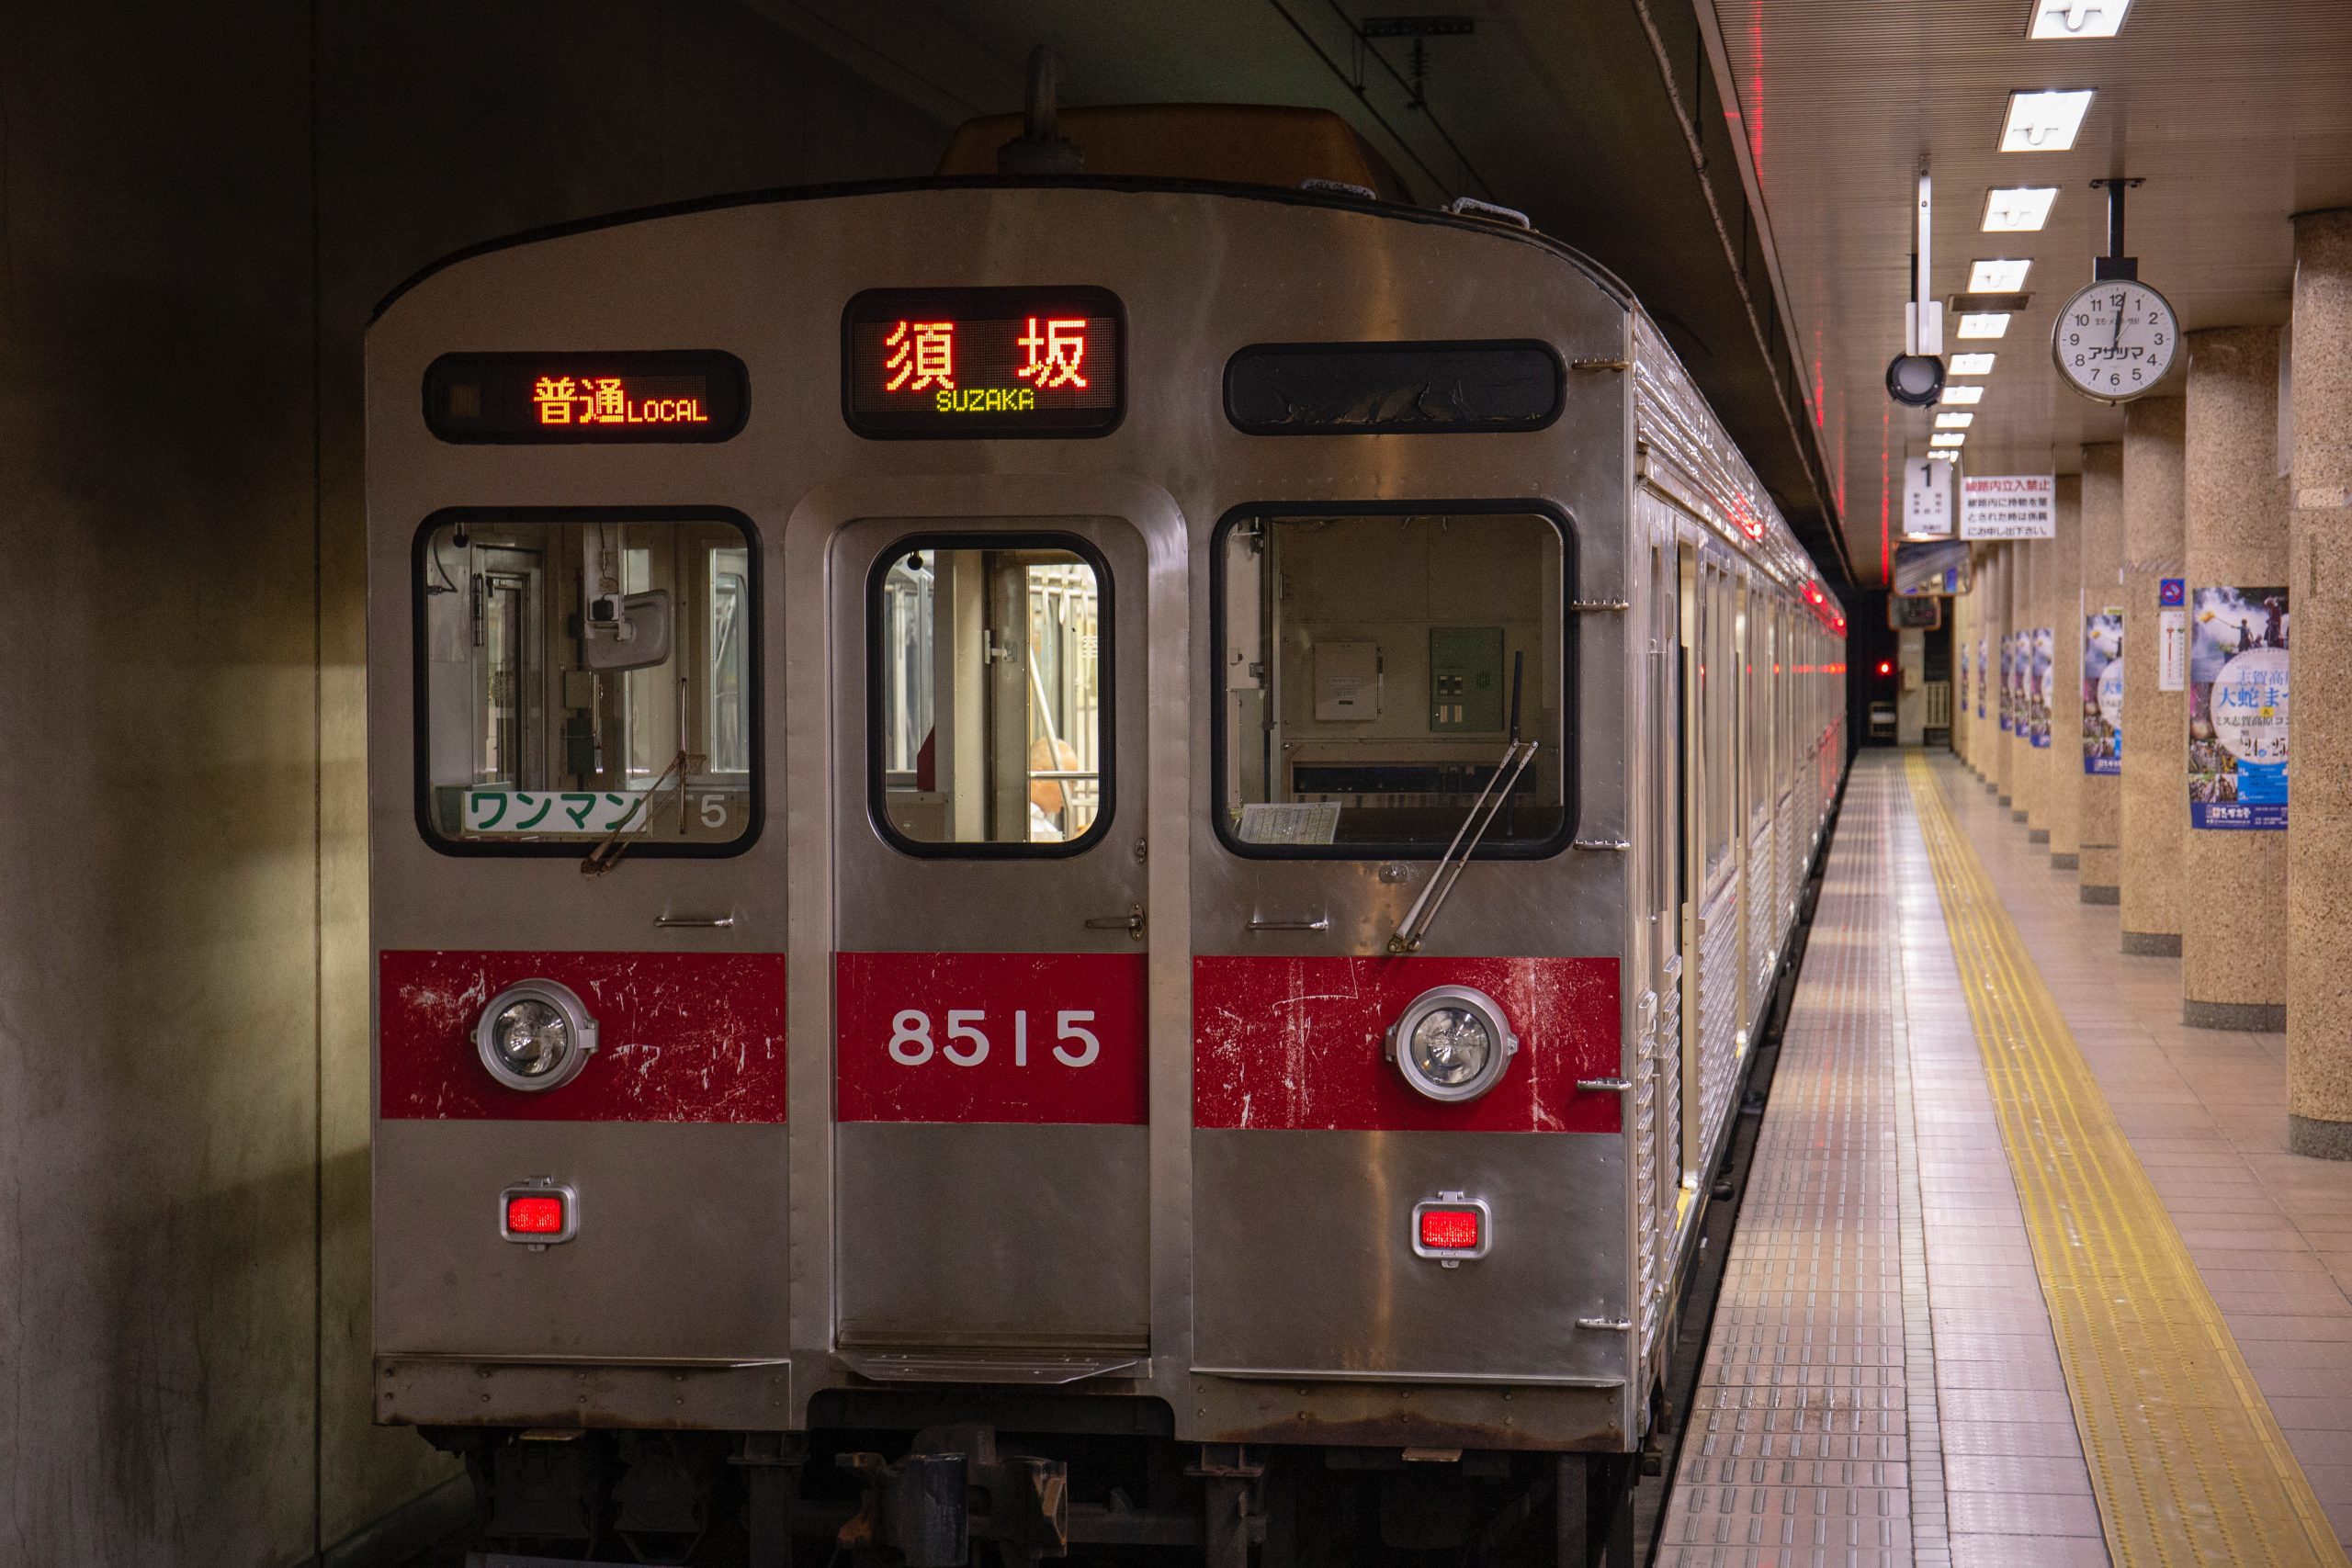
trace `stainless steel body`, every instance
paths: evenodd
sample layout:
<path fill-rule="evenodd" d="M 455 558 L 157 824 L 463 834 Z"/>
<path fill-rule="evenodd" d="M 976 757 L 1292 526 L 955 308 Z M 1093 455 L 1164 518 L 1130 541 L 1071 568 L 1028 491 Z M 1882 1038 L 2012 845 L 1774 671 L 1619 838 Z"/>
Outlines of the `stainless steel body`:
<path fill-rule="evenodd" d="M 388 1421 L 799 1428 L 820 1393 L 890 1382 L 976 1386 L 1069 1380 L 1068 1392 L 1163 1401 L 1180 1440 L 1623 1450 L 1636 1444 L 1742 1055 L 1764 1006 L 1804 857 L 1835 783 L 1831 638 L 1803 595 L 1812 570 L 1645 316 L 1598 269 L 1504 224 L 1241 191 L 964 185 L 762 202 L 629 221 L 487 252 L 425 276 L 390 306 L 368 336 L 372 937 L 379 953 L 782 954 L 788 1036 L 785 1120 L 571 1121 L 380 1115 L 376 1130 L 376 1338 Z M 1223 959 L 1376 960 L 1437 858 L 1245 859 L 1213 825 L 1212 554 L 1221 522 L 1253 507 L 1538 506 L 1566 530 L 1562 615 L 1574 844 L 1541 858 L 1473 860 L 1416 958 L 1589 959 L 1615 965 L 1621 1130 L 1494 1132 L 1196 1127 L 1196 962 Z M 762 828 L 741 853 L 695 859 L 632 854 L 607 875 L 582 876 L 576 859 L 442 854 L 414 820 L 416 530 L 442 510 L 723 507 L 749 520 L 759 558 Z M 902 538 L 997 532 L 1083 537 L 1110 567 L 1116 804 L 1102 840 L 1067 859 L 962 859 L 905 853 L 877 832 L 867 805 L 868 574 Z M 1148 1043 L 1145 1116 L 1132 1125 L 839 1120 L 837 984 L 845 954 L 1135 954 Z M 1108 288 L 1126 310 L 1127 410 L 1116 430 L 1093 439 L 876 441 L 842 417 L 842 310 L 862 289 L 1048 284 Z M 1566 365 L 1561 417 L 1529 433 L 1258 437 L 1234 428 L 1219 400 L 1226 362 L 1252 343 L 1538 339 Z M 425 367 L 448 351 L 724 349 L 748 367 L 752 413 L 740 436 L 706 446 L 457 446 L 435 440 L 417 415 Z M 1739 654 L 1790 669 L 1781 716 L 1760 696 L 1704 744 L 1734 748 L 1736 846 L 1707 879 L 1683 868 L 1710 758 L 1678 747 L 1691 642 L 1719 615 L 1741 615 Z M 533 1253 L 483 1229 L 492 1194 L 538 1176 L 579 1189 L 578 1239 Z M 1454 1269 L 1415 1253 L 1404 1216 L 1444 1188 L 1494 1203 L 1494 1248 Z M 1692 620 L 1683 577 L 1701 561 L 1727 586 Z"/>

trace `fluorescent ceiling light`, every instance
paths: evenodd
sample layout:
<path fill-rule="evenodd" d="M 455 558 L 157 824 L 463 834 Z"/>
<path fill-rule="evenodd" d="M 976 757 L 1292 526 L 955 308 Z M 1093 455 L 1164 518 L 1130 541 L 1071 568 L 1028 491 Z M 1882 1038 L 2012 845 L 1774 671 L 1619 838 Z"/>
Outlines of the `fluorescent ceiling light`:
<path fill-rule="evenodd" d="M 1973 262 L 1967 289 L 1969 293 L 2015 293 L 2022 290 L 2031 264 L 2030 259 L 1978 259 Z"/>
<path fill-rule="evenodd" d="M 1945 405 L 1973 405 L 1980 402 L 1985 389 L 1980 386 L 1971 386 L 1963 387 L 1948 385 L 1943 389 L 1939 400 Z"/>
<path fill-rule="evenodd" d="M 1928 455 L 1930 460 L 1949 461 L 1956 462 L 1959 455 L 1958 451 L 1947 449 L 1931 450 Z"/>
<path fill-rule="evenodd" d="M 2009 312 L 1965 313 L 1960 318 L 1955 336 L 1965 339 L 1996 339 L 2005 335 L 2010 320 Z"/>
<path fill-rule="evenodd" d="M 1937 414 L 1934 422 L 1935 427 L 1939 430 L 1953 429 L 1965 429 L 1971 425 L 1975 416 L 1973 412 L 1956 412 Z"/>
<path fill-rule="evenodd" d="M 2125 21 L 2131 0 L 2035 0 L 2030 36 L 2034 39 L 2093 39 L 2117 36 Z"/>
<path fill-rule="evenodd" d="M 1963 434 L 1955 433 L 1934 434 L 1930 439 L 1931 447 L 1949 448 L 1957 448 L 1962 445 L 1966 438 Z"/>
<path fill-rule="evenodd" d="M 1981 228 L 1986 232 L 2039 231 L 2044 225 L 2057 193 L 2056 187 L 2006 187 L 1988 190 Z"/>
<path fill-rule="evenodd" d="M 1975 353 L 1960 353 L 1953 355 L 1949 367 L 1949 374 L 1956 376 L 1988 376 L 1993 370 L 1996 355 L 1988 352 Z"/>
<path fill-rule="evenodd" d="M 1999 145 L 2002 152 L 2068 151 L 2073 145 L 2094 94 L 2086 90 L 2013 91 L 2009 96 L 2006 119 Z"/>

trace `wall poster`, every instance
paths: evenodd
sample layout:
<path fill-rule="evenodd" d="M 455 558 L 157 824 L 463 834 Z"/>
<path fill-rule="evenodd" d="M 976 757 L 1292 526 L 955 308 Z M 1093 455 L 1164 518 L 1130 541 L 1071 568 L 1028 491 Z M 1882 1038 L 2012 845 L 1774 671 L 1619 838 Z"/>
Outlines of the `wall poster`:
<path fill-rule="evenodd" d="M 2193 591 L 2188 689 L 2188 761 L 2191 827 L 2208 829 L 2283 829 L 2289 822 L 2289 590 L 2284 587 L 2207 587 Z"/>
<path fill-rule="evenodd" d="M 1975 716 L 1980 721 L 1986 717 L 1986 693 L 1990 657 L 1989 637 L 1981 634 L 1977 642 L 1975 679 Z"/>
<path fill-rule="evenodd" d="M 2052 680 L 2054 659 L 2054 628 L 2041 627 L 2031 632 L 2024 722 L 2033 749 L 2048 749 L 2052 743 L 2051 711 Z"/>
<path fill-rule="evenodd" d="M 2123 615 L 2121 607 L 2110 606 L 2084 617 L 2082 716 L 2083 768 L 2086 774 L 2120 775 L 2122 738 L 2121 710 L 2124 668 L 2121 659 Z"/>
<path fill-rule="evenodd" d="M 2005 634 L 2001 643 L 1999 656 L 1999 682 L 1998 694 L 1999 728 L 2002 733 L 2014 733 L 2016 727 L 2016 655 L 2017 633 Z"/>

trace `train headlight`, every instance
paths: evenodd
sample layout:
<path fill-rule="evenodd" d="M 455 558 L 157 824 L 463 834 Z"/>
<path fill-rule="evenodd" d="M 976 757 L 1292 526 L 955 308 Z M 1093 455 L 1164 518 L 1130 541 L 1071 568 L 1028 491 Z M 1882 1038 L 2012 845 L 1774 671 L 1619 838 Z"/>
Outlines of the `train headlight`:
<path fill-rule="evenodd" d="M 526 1091 L 541 1091 L 558 1087 L 576 1077 L 596 1047 L 597 1025 L 575 993 L 556 982 L 535 979 L 513 985 L 492 998 L 483 1010 L 474 1034 L 479 1056 L 491 1075 L 506 1087 Z"/>
<path fill-rule="evenodd" d="M 1469 1101 L 1485 1094 L 1498 1082 L 1519 1044 L 1498 1004 L 1483 993 L 1466 987 L 1446 986 L 1429 990 L 1411 1002 L 1390 1027 L 1386 1051 L 1411 1089 L 1432 1100 L 1449 1102 Z"/>

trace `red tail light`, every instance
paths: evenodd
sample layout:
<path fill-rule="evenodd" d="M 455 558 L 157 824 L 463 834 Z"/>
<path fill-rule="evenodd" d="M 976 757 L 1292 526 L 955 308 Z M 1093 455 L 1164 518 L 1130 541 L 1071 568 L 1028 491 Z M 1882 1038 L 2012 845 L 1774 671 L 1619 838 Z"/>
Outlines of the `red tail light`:
<path fill-rule="evenodd" d="M 577 1235 L 579 1224 L 578 1196 L 572 1187 L 544 1177 L 506 1188 L 500 1195 L 500 1234 L 503 1239 L 538 1248 L 571 1241 Z"/>
<path fill-rule="evenodd" d="M 1434 1250 L 1471 1250 L 1478 1246 L 1481 1235 L 1480 1217 L 1476 1211 L 1466 1209 L 1430 1209 L 1422 1212 L 1419 1220 L 1419 1238 L 1421 1247 Z"/>
<path fill-rule="evenodd" d="M 508 1199 L 506 1205 L 506 1229 L 517 1235 L 552 1235 L 560 1233 L 564 1224 L 564 1206 L 561 1199 L 552 1196 L 515 1196 Z"/>

